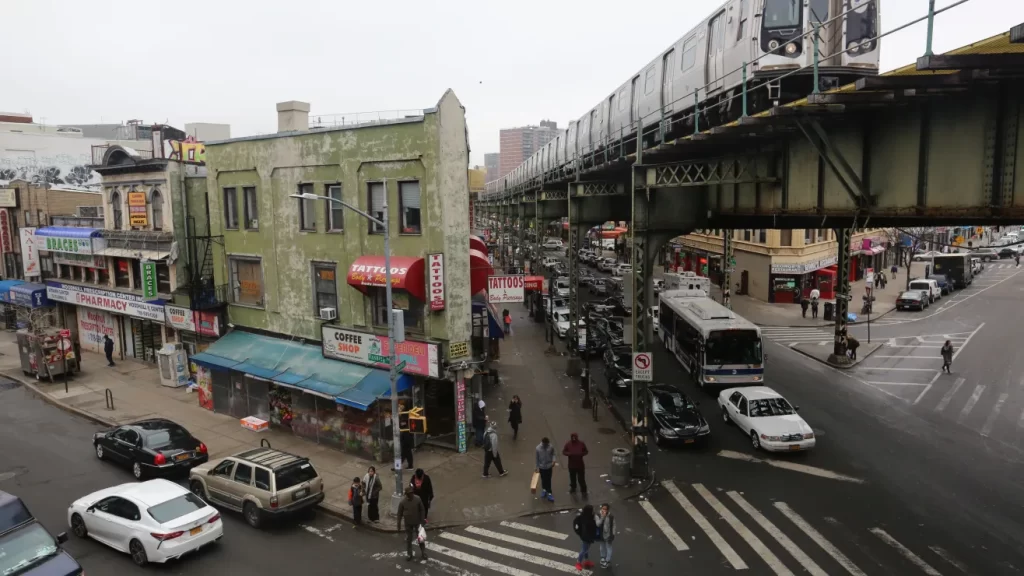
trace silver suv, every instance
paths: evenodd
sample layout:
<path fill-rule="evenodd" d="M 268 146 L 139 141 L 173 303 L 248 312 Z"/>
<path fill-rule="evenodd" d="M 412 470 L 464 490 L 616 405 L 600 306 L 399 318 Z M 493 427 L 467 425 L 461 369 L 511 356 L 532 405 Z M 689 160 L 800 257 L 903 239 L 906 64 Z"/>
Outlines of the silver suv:
<path fill-rule="evenodd" d="M 241 512 L 249 525 L 258 529 L 266 518 L 274 518 L 308 509 L 319 504 L 324 498 L 323 481 L 307 458 L 268 448 L 256 448 L 218 460 L 214 460 L 192 469 L 189 476 L 191 491 L 211 504 Z"/>

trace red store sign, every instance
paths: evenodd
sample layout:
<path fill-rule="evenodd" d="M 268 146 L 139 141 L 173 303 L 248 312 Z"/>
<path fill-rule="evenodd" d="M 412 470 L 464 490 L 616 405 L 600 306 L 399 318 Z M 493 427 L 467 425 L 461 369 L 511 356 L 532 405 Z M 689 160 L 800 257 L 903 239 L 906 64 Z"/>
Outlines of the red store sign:
<path fill-rule="evenodd" d="M 445 294 L 443 254 L 430 254 L 428 257 L 428 293 L 431 311 L 441 311 L 445 309 Z"/>

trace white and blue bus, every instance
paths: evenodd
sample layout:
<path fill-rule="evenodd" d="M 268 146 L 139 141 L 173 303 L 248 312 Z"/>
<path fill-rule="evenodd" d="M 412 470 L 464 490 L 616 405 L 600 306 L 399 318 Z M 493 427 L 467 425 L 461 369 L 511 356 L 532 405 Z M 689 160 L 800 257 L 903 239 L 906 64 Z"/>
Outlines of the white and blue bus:
<path fill-rule="evenodd" d="M 707 296 L 703 290 L 670 290 L 660 293 L 659 334 L 667 350 L 671 351 L 701 387 L 710 386 L 758 385 L 764 382 L 764 356 L 761 333 L 758 327 Z"/>

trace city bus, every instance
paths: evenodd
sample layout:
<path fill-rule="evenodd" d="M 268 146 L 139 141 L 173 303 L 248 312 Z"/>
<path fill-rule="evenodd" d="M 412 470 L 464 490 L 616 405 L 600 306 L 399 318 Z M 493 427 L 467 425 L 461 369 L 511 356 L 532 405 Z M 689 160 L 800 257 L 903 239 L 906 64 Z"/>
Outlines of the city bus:
<path fill-rule="evenodd" d="M 659 323 L 659 335 L 666 349 L 671 352 L 701 387 L 714 386 L 761 385 L 764 380 L 764 353 L 760 328 L 708 297 L 704 290 L 665 290 L 660 294 Z"/>

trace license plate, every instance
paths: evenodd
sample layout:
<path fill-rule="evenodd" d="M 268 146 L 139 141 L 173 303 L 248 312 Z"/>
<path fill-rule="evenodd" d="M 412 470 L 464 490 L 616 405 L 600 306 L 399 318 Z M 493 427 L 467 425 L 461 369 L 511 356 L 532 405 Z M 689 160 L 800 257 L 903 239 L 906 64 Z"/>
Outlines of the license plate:
<path fill-rule="evenodd" d="M 299 500 L 305 497 L 309 494 L 309 490 L 307 489 L 303 489 L 296 492 L 295 493 L 293 499 L 295 500 Z"/>
<path fill-rule="evenodd" d="M 190 535 L 193 536 L 199 534 L 202 530 L 202 525 L 198 527 L 192 528 L 190 531 Z"/>
<path fill-rule="evenodd" d="M 801 450 L 801 446 L 799 445 L 790 445 L 789 448 L 791 451 L 800 450 Z"/>
<path fill-rule="evenodd" d="M 686 444 L 691 444 L 695 442 L 695 440 L 693 439 L 685 439 L 684 442 Z"/>
<path fill-rule="evenodd" d="M 188 459 L 190 455 L 187 453 L 183 453 L 178 455 L 174 458 L 178 461 L 180 461 Z"/>

